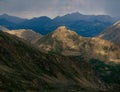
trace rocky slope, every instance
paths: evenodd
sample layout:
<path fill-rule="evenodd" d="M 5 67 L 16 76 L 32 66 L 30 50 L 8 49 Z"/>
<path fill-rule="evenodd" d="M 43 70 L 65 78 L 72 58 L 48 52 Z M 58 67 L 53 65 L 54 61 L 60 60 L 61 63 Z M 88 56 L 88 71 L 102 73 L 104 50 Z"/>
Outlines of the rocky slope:
<path fill-rule="evenodd" d="M 18 37 L 28 41 L 32 43 L 34 43 L 43 36 L 31 30 L 21 29 L 17 30 L 14 30 L 4 31 L 10 34 L 14 35 Z"/>
<path fill-rule="evenodd" d="M 7 92 L 19 92 L 17 91 L 26 92 L 74 92 L 95 92 L 107 90 L 105 87 L 104 83 L 101 82 L 97 77 L 95 72 L 92 68 L 91 65 L 84 60 L 79 58 L 80 57 L 69 57 L 57 55 L 53 55 L 41 53 L 38 49 L 25 41 L 16 37 L 17 36 L 10 35 L 1 31 L 0 32 L 0 91 Z"/>
<path fill-rule="evenodd" d="M 73 31 L 69 30 L 64 26 L 62 26 L 58 28 L 54 31 L 38 40 L 35 44 L 43 51 L 45 51 L 51 53 L 57 53 L 68 56 L 83 56 L 87 59 L 89 60 L 90 58 L 94 58 L 102 60 L 109 61 L 120 62 L 120 56 L 119 51 L 120 53 L 120 46 L 114 45 L 116 44 L 110 43 L 111 42 L 98 38 L 100 37 L 89 38 L 85 38 L 80 36 L 76 33 Z"/>
<path fill-rule="evenodd" d="M 100 37 L 107 40 L 112 42 L 116 44 L 119 44 L 120 46 L 120 21 L 117 22 L 104 31 L 98 36 Z"/>

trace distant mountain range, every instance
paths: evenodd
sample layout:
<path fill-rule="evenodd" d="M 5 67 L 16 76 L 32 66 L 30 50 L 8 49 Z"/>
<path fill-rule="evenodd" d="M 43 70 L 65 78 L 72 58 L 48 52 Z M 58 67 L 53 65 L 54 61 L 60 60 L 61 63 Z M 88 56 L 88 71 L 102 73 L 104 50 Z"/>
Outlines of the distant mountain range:
<path fill-rule="evenodd" d="M 84 15 L 77 12 L 75 13 L 67 14 L 63 16 L 59 16 L 53 19 L 49 19 L 51 18 L 45 16 L 29 19 L 24 19 L 12 16 L 6 14 L 0 15 L 0 25 L 1 25 L 10 29 L 31 29 L 39 33 L 44 35 L 47 34 L 53 30 L 55 30 L 57 27 L 62 26 L 66 26 L 68 28 L 73 30 L 79 34 L 86 37 L 90 37 L 98 35 L 98 34 L 109 26 L 112 25 L 113 22 L 115 22 L 115 19 L 107 15 Z"/>
<path fill-rule="evenodd" d="M 4 15 L 0 15 L 0 19 L 2 20 L 2 19 L 10 22 L 13 23 L 17 24 L 23 22 L 27 20 L 27 19 L 20 18 L 15 16 L 13 16 L 6 14 L 2 14 Z"/>

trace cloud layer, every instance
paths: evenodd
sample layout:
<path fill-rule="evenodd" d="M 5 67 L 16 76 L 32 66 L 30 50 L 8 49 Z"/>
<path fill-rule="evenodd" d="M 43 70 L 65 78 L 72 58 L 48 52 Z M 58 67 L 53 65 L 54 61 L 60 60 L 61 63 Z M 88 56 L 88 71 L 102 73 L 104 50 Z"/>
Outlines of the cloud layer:
<path fill-rule="evenodd" d="M 106 14 L 114 16 L 120 16 L 119 10 L 120 4 L 120 0 L 98 0 L 100 1 L 96 0 L 0 0 L 0 14 L 7 13 L 13 15 L 19 16 L 21 17 L 25 17 L 29 18 L 35 16 L 41 16 L 45 15 L 47 16 L 54 17 L 58 15 L 62 15 L 73 12 L 80 12 L 84 14 Z"/>

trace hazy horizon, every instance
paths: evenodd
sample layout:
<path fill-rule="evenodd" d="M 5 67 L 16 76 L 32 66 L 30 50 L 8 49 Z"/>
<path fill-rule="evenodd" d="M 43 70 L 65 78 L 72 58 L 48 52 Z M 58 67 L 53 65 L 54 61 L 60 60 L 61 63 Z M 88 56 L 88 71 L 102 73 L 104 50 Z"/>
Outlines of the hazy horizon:
<path fill-rule="evenodd" d="M 101 1 L 93 0 L 50 0 L 31 0 L 0 0 L 0 15 L 4 14 L 8 14 L 10 15 L 19 17 L 24 18 L 30 18 L 42 16 L 47 16 L 51 18 L 53 18 L 57 16 L 62 16 L 69 13 L 78 12 L 82 14 L 89 15 L 109 15 L 113 17 L 119 17 L 120 15 L 119 9 L 120 1 L 116 0 L 99 0 Z"/>
<path fill-rule="evenodd" d="M 13 16 L 16 17 L 26 19 L 30 19 L 34 18 L 43 17 L 45 16 L 50 18 L 53 19 L 60 16 L 61 17 L 62 16 L 66 16 L 64 15 L 70 14 L 79 13 L 83 15 L 92 15 L 90 16 L 94 15 L 93 16 L 101 15 L 105 15 L 107 14 L 84 14 L 80 12 L 70 12 L 72 13 L 68 13 L 61 15 L 57 15 L 53 17 L 48 16 L 46 15 L 42 15 L 38 16 L 38 15 L 30 17 L 23 17 L 19 16 L 6 13 L 0 14 L 0 16 L 3 15 Z M 113 17 L 109 15 L 108 15 L 108 16 Z"/>

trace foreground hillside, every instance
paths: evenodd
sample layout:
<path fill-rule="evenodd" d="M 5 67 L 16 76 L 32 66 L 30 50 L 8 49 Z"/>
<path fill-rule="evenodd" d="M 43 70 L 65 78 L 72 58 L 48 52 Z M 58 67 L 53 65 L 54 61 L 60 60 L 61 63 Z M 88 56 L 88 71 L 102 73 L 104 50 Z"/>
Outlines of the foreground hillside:
<path fill-rule="evenodd" d="M 9 91 L 16 92 L 16 91 L 23 92 L 37 92 L 41 91 L 44 92 L 95 92 L 104 92 L 102 91 L 109 92 L 119 92 L 120 84 L 120 64 L 117 64 L 113 62 L 109 63 L 107 62 L 103 62 L 97 59 L 93 59 L 97 57 L 95 56 L 87 62 L 86 57 L 89 57 L 89 54 L 84 56 L 83 58 L 84 54 L 83 52 L 82 55 L 78 56 L 63 56 L 59 53 L 59 49 L 54 48 L 56 49 L 53 50 L 58 50 L 57 54 L 52 51 L 51 51 L 47 54 L 40 52 L 37 47 L 32 46 L 31 44 L 21 39 L 16 37 L 17 36 L 10 35 L 1 31 L 0 32 L 0 91 L 11 92 Z M 74 38 L 75 37 L 82 39 L 82 37 L 79 37 L 75 32 L 71 31 L 69 31 L 70 34 L 74 34 Z M 94 39 L 94 43 L 97 43 L 98 39 Z M 73 36 L 68 35 L 71 39 Z M 76 39 L 74 43 L 76 43 L 77 39 L 77 38 L 74 39 Z M 56 36 L 54 37 L 58 36 L 54 34 L 53 37 Z M 101 40 L 99 40 L 99 43 L 101 43 Z M 70 45 L 68 42 L 68 46 Z M 80 41 L 84 42 L 83 40 Z M 68 37 L 67 40 L 69 40 Z"/>
<path fill-rule="evenodd" d="M 85 61 L 84 60 L 77 57 L 68 57 L 57 55 L 50 55 L 39 52 L 36 48 L 27 43 L 20 39 L 14 36 L 12 36 L 6 33 L 0 32 L 0 91 L 7 92 L 55 92 L 93 92 L 106 90 L 106 87 L 103 82 L 100 81 L 97 77 L 94 70 L 92 68 L 90 64 L 89 64 Z"/>

